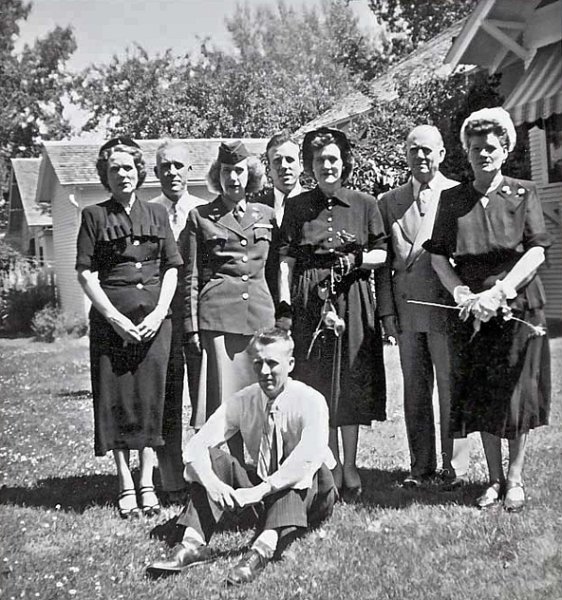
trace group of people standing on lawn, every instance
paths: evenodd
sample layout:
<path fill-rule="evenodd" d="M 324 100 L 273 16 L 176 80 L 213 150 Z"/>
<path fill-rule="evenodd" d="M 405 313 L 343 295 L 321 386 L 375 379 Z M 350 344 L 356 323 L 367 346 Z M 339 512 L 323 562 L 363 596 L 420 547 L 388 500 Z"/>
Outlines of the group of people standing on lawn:
<path fill-rule="evenodd" d="M 100 148 L 97 167 L 101 182 L 112 195 L 108 201 L 84 209 L 78 240 L 77 266 L 79 281 L 91 301 L 91 360 L 96 456 L 113 450 L 119 478 L 118 509 L 122 517 L 157 514 L 161 508 L 152 480 L 155 448 L 164 492 L 170 502 L 186 502 L 177 525 L 182 528 L 181 542 L 170 559 L 153 563 L 147 571 L 153 576 L 175 573 L 213 559 L 207 543 L 224 511 L 251 507 L 260 524 L 250 550 L 227 575 L 230 585 L 252 581 L 291 538 L 330 515 L 336 499 L 360 499 L 363 490 L 356 462 L 359 425 L 385 419 L 386 392 L 382 334 L 397 339 L 404 382 L 404 410 L 411 462 L 404 486 L 419 487 L 439 476 L 445 489 L 454 490 L 468 483 L 469 457 L 467 433 L 480 431 L 491 479 L 475 503 L 481 510 L 502 503 L 507 511 L 520 511 L 526 503 L 522 475 L 527 432 L 548 422 L 550 395 L 549 351 L 544 329 L 544 292 L 536 273 L 550 244 L 534 184 L 502 175 L 502 166 L 515 143 L 515 130 L 507 112 L 493 107 L 470 114 L 461 129 L 461 139 L 473 171 L 474 181 L 459 185 L 439 172 L 446 152 L 438 129 L 425 124 L 412 129 L 406 141 L 410 181 L 376 199 L 346 186 L 353 169 L 353 148 L 343 131 L 322 127 L 306 134 L 301 147 L 286 133 L 274 134 L 265 149 L 274 188 L 264 193 L 264 166 L 239 140 L 221 143 L 206 180 L 217 198 L 207 204 L 186 192 L 190 166 L 189 148 L 180 141 L 165 141 L 157 152 L 155 169 L 163 194 L 148 203 L 135 196 L 146 175 L 144 159 L 137 143 L 126 137 L 112 139 Z M 197 430 L 182 453 L 182 401 L 185 364 L 192 408 L 191 425 Z M 432 396 L 435 376 L 439 397 L 442 470 L 438 470 Z M 137 491 L 129 467 L 129 451 L 139 451 L 140 473 Z M 504 475 L 500 439 L 509 439 L 509 466 Z M 313 190 L 303 190 L 299 181 L 303 170 L 316 181 Z"/>

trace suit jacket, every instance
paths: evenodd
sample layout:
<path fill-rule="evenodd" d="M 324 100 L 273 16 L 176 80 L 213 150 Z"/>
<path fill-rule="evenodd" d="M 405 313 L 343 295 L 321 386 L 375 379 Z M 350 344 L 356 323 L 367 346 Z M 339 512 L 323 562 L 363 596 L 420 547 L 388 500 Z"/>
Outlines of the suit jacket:
<path fill-rule="evenodd" d="M 190 211 L 186 228 L 180 236 L 179 242 L 182 254 L 187 257 L 185 269 L 185 296 L 184 333 L 190 333 L 205 330 L 251 335 L 258 329 L 274 326 L 274 311 L 273 302 L 265 278 L 265 264 L 270 248 L 274 223 L 274 210 L 260 203 L 248 203 L 242 221 L 238 222 L 219 196 L 211 203 L 199 206 Z"/>
<path fill-rule="evenodd" d="M 391 315 L 397 316 L 401 331 L 434 332 L 445 332 L 450 315 L 448 309 L 410 304 L 407 300 L 415 300 L 445 304 L 451 304 L 452 300 L 432 268 L 430 254 L 422 248 L 422 244 L 431 237 L 439 200 L 434 201 L 432 206 L 422 220 L 414 198 L 412 181 L 396 189 L 383 194 L 378 203 L 386 231 L 389 232 L 388 256 L 386 265 L 376 272 L 377 296 L 380 317 Z M 446 178 L 439 174 L 438 189 L 434 193 L 457 186 L 458 182 Z"/>

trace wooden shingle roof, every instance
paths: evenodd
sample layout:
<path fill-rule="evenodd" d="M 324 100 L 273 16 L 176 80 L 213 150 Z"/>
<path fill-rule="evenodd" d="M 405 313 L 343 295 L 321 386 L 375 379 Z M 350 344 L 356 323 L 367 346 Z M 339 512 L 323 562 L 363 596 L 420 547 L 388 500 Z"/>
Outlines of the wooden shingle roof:
<path fill-rule="evenodd" d="M 452 70 L 451 66 L 443 62 L 455 38 L 461 30 L 465 20 L 463 19 L 444 30 L 436 36 L 421 45 L 409 55 L 390 68 L 387 72 L 370 83 L 370 96 L 382 102 L 390 102 L 398 98 L 397 82 L 406 81 L 410 83 L 417 83 L 426 81 L 435 76 L 445 78 L 451 74 Z M 360 92 L 353 92 L 344 98 L 333 107 L 315 119 L 309 122 L 298 130 L 295 135 L 300 136 L 306 132 L 322 126 L 336 126 L 351 118 L 368 112 L 372 107 L 372 101 L 370 97 Z"/>
<path fill-rule="evenodd" d="M 99 180 L 95 165 L 100 144 L 75 141 L 51 141 L 44 143 L 44 152 L 48 158 L 59 181 L 62 185 L 77 184 L 98 184 Z M 222 140 L 218 139 L 184 139 L 188 145 L 192 162 L 192 170 L 189 177 L 190 181 L 204 181 L 210 163 L 216 158 L 218 146 Z M 136 140 L 143 152 L 147 168 L 147 177 L 145 184 L 158 182 L 153 172 L 156 150 L 163 140 Z M 249 151 L 260 156 L 264 152 L 268 139 L 243 139 L 243 141 Z"/>
<path fill-rule="evenodd" d="M 50 205 L 46 203 L 37 203 L 36 198 L 37 186 L 41 162 L 41 158 L 16 158 L 11 159 L 14 181 L 18 188 L 24 212 L 28 226 L 52 226 L 52 218 L 50 212 Z"/>

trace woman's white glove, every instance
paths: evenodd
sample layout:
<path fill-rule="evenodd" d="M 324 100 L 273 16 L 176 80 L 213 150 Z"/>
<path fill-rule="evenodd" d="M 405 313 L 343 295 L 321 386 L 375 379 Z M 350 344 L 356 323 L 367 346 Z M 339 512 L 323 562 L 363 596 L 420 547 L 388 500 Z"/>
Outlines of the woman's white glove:
<path fill-rule="evenodd" d="M 453 296 L 455 302 L 461 309 L 458 317 L 465 322 L 467 320 L 471 313 L 472 306 L 478 295 L 473 294 L 468 286 L 464 285 L 454 287 Z"/>

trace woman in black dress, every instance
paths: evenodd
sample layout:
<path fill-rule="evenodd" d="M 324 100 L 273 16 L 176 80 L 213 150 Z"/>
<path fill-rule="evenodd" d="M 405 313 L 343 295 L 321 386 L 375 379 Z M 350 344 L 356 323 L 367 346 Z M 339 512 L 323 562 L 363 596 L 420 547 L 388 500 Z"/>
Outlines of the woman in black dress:
<path fill-rule="evenodd" d="M 456 321 L 453 332 L 452 402 L 450 431 L 457 437 L 465 437 L 469 432 L 480 431 L 489 470 L 490 484 L 476 502 L 479 508 L 487 508 L 502 500 L 507 511 L 519 511 L 525 506 L 525 496 L 522 477 L 526 442 L 529 430 L 547 423 L 550 403 L 550 365 L 548 341 L 545 335 L 544 292 L 536 271 L 545 259 L 545 250 L 550 244 L 536 188 L 532 182 L 507 177 L 502 174 L 502 165 L 515 144 L 515 129 L 507 112 L 498 107 L 474 112 L 462 125 L 461 138 L 474 174 L 474 181 L 442 192 L 432 238 L 425 246 L 433 254 L 432 263 L 442 282 L 453 296 L 463 319 Z M 501 438 L 509 439 L 509 464 L 506 477 L 502 469 Z"/>
<path fill-rule="evenodd" d="M 130 449 L 138 450 L 140 465 L 139 489 L 143 514 L 150 515 L 160 512 L 153 485 L 154 447 L 163 445 L 162 422 L 166 369 L 170 350 L 171 330 L 169 306 L 177 284 L 177 267 L 182 264 L 164 206 L 145 202 L 136 197 L 135 191 L 144 181 L 146 173 L 141 150 L 131 138 L 115 138 L 101 147 L 96 165 L 102 184 L 113 194 L 109 200 L 83 210 L 77 245 L 77 267 L 79 283 L 92 303 L 90 314 L 90 353 L 95 425 L 95 454 L 100 457 L 112 449 L 117 467 L 120 491 L 118 501 L 120 515 L 125 518 L 139 514 L 135 489 L 129 466 Z"/>
<path fill-rule="evenodd" d="M 356 458 L 359 424 L 369 425 L 372 420 L 384 420 L 386 397 L 381 334 L 369 280 L 371 269 L 384 263 L 386 258 L 385 234 L 381 217 L 375 199 L 367 194 L 344 187 L 354 165 L 350 145 L 343 131 L 321 128 L 306 135 L 303 144 L 303 159 L 305 171 L 314 177 L 318 185 L 315 189 L 288 200 L 281 233 L 280 263 L 280 307 L 291 305 L 293 335 L 295 342 L 295 377 L 318 389 L 330 403 L 330 446 L 338 463 L 333 475 L 338 488 L 345 487 L 350 497 L 360 496 L 361 482 L 356 465 Z M 339 459 L 338 427 L 342 430 L 343 466 Z"/>

